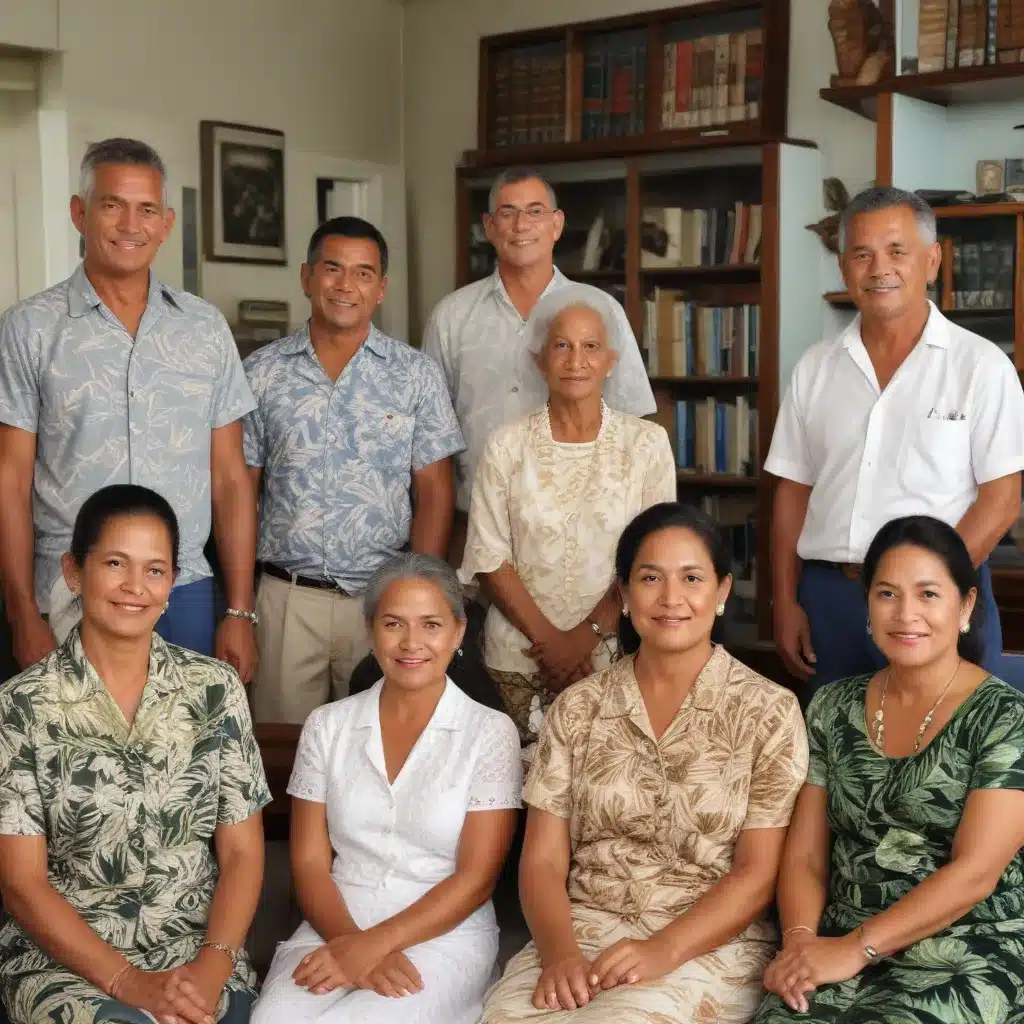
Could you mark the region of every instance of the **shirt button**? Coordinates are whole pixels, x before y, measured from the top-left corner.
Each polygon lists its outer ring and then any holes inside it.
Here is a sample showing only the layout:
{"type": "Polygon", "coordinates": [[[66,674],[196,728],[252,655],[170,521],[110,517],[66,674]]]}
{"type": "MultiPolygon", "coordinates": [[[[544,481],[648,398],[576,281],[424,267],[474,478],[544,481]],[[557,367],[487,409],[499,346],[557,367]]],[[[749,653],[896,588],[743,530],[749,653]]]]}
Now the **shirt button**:
{"type": "Polygon", "coordinates": [[[520,389],[516,386],[511,388],[511,393],[517,393],[520,389]]]}
{"type": "Polygon", "coordinates": [[[130,389],[132,390],[129,390],[129,397],[133,399],[136,397],[136,392],[134,389],[130,389]]]}
{"type": "Polygon", "coordinates": [[[385,829],[384,827],[383,833],[384,835],[388,835],[391,833],[391,829],[386,827],[385,829]]]}
{"type": "Polygon", "coordinates": [[[328,434],[327,438],[330,443],[335,443],[337,439],[336,435],[332,433],[328,434]]]}

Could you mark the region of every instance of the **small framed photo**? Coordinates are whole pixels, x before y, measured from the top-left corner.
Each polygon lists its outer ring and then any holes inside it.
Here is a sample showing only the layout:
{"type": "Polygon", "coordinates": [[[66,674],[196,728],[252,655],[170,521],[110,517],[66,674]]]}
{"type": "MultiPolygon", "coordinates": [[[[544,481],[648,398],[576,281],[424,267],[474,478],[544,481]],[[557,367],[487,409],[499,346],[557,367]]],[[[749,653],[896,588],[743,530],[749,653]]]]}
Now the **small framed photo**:
{"type": "Polygon", "coordinates": [[[1000,160],[979,160],[976,166],[976,184],[977,194],[981,195],[1002,193],[1004,186],[1004,162],[1000,160]]]}
{"type": "Polygon", "coordinates": [[[286,265],[284,179],[284,133],[275,130],[220,122],[202,121],[200,127],[203,247],[205,259],[212,261],[286,265]]]}

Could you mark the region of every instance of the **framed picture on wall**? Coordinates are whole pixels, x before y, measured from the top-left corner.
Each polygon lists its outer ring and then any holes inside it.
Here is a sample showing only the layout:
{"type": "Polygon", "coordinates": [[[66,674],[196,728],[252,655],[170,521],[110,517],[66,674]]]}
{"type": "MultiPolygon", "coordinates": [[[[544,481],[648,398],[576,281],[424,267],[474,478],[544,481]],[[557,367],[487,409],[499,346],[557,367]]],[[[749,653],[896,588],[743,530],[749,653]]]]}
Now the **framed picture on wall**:
{"type": "Polygon", "coordinates": [[[212,261],[286,265],[284,170],[284,134],[277,130],[203,120],[200,125],[203,248],[205,259],[212,261]]]}

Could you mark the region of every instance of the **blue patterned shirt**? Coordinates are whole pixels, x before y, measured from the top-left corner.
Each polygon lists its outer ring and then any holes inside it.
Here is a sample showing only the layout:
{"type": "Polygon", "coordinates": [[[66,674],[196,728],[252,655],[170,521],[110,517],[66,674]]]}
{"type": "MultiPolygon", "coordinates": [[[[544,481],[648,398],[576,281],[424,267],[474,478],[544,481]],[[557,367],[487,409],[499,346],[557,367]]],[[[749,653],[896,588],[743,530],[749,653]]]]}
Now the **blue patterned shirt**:
{"type": "Polygon", "coordinates": [[[359,594],[376,568],[408,544],[412,513],[410,489],[413,472],[463,450],[464,443],[441,371],[428,356],[373,329],[334,383],[325,373],[314,351],[307,327],[256,352],[243,364],[258,407],[246,418],[244,430],[246,462],[263,470],[258,558],[299,574],[332,579],[348,593],[359,594]]]}
{"type": "Polygon", "coordinates": [[[211,430],[241,419],[254,405],[231,331],[219,310],[200,298],[168,288],[151,275],[148,302],[135,339],[101,301],[81,265],[69,279],[18,304],[0,316],[0,422],[37,434],[37,451],[33,484],[36,596],[41,612],[49,610],[51,589],[60,576],[60,556],[69,549],[74,520],[84,500],[106,484],[133,483],[152,488],[168,499],[178,516],[181,540],[179,586],[212,574],[203,552],[211,527],[211,430]]]}

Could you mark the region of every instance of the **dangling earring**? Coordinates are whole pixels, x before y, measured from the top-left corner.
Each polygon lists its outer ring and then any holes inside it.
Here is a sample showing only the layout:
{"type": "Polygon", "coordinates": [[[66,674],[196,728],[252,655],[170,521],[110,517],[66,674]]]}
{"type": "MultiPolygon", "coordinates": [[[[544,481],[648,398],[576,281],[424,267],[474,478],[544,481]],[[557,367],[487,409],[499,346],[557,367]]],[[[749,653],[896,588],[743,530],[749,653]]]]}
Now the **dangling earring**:
{"type": "Polygon", "coordinates": [[[628,606],[624,602],[622,609],[622,614],[624,618],[629,618],[629,611],[628,606]]]}
{"type": "Polygon", "coordinates": [[[866,627],[866,631],[869,636],[873,635],[872,634],[872,631],[869,623],[866,627]]]}
{"type": "Polygon", "coordinates": [[[720,617],[724,615],[725,609],[725,603],[719,603],[716,607],[716,616],[720,617]]]}
{"type": "Polygon", "coordinates": [[[457,657],[461,658],[462,656],[463,658],[463,648],[459,647],[456,652],[457,657]]]}

